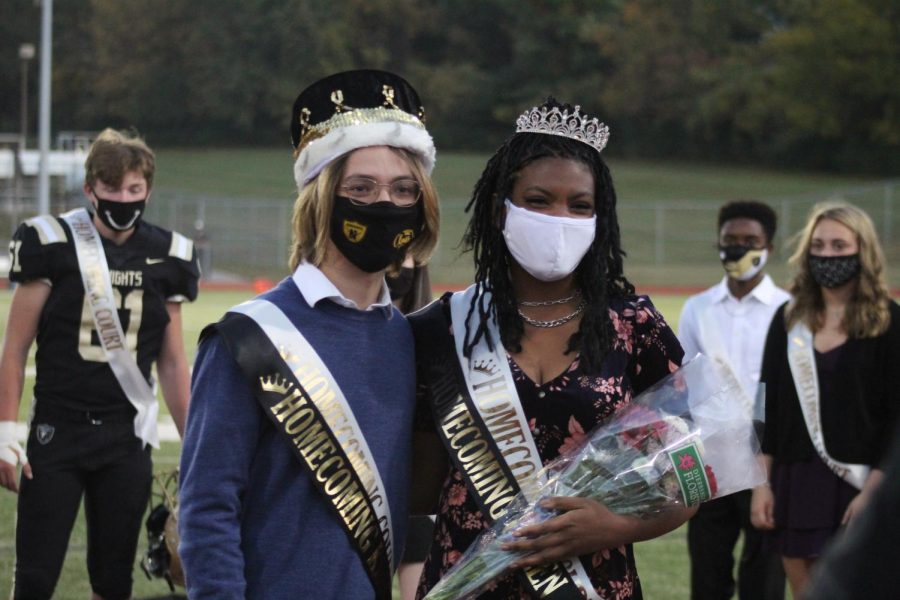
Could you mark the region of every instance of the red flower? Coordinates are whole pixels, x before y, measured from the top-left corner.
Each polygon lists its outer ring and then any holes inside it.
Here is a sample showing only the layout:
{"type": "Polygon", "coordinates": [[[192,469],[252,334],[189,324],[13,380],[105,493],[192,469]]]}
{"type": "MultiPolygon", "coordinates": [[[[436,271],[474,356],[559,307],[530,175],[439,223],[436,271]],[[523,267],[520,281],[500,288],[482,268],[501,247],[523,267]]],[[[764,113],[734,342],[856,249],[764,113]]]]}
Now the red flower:
{"type": "Polygon", "coordinates": [[[695,462],[693,458],[690,454],[684,454],[679,457],[679,470],[685,470],[693,468],[695,466],[695,462]]]}
{"type": "MultiPolygon", "coordinates": [[[[635,449],[641,449],[651,442],[662,443],[666,436],[666,432],[668,427],[664,421],[659,420],[643,425],[632,427],[622,431],[619,435],[624,442],[635,449]]],[[[647,414],[653,414],[639,407],[634,411],[632,411],[632,417],[637,415],[637,419],[633,419],[633,421],[638,421],[647,414]]]]}
{"type": "Polygon", "coordinates": [[[709,484],[710,489],[711,493],[711,497],[716,497],[717,489],[717,482],[715,474],[711,467],[709,465],[705,465],[705,470],[709,484]]]}

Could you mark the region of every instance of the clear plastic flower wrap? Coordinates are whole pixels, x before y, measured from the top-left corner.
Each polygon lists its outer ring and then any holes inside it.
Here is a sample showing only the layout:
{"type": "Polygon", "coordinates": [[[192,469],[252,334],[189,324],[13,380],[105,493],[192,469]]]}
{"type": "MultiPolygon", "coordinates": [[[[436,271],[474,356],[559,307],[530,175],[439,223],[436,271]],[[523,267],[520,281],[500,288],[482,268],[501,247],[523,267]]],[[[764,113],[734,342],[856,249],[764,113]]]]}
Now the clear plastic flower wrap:
{"type": "Polygon", "coordinates": [[[520,528],[548,520],[558,513],[540,507],[541,500],[561,496],[589,497],[600,502],[615,513],[647,518],[668,510],[696,505],[704,501],[754,487],[766,479],[757,458],[759,447],[753,424],[745,408],[750,402],[729,368],[703,355],[698,356],[642,393],[627,406],[590,431],[580,445],[545,466],[531,486],[519,493],[491,528],[483,532],[428,594],[425,600],[457,600],[469,597],[505,571],[512,562],[526,554],[501,550],[501,545],[514,539],[513,534],[520,528]]]}

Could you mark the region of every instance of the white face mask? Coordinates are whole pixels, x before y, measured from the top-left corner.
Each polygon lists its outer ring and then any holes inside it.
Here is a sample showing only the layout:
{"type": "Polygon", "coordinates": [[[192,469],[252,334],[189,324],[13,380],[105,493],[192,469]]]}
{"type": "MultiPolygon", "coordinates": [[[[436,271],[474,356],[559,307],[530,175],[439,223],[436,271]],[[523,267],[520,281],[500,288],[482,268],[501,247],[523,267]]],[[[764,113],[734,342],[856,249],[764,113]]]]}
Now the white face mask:
{"type": "Polygon", "coordinates": [[[506,198],[505,205],[507,213],[503,233],[509,251],[520,266],[537,279],[548,282],[560,280],[573,272],[589,249],[595,237],[596,215],[590,218],[571,218],[546,215],[515,206],[510,200],[506,198]]]}

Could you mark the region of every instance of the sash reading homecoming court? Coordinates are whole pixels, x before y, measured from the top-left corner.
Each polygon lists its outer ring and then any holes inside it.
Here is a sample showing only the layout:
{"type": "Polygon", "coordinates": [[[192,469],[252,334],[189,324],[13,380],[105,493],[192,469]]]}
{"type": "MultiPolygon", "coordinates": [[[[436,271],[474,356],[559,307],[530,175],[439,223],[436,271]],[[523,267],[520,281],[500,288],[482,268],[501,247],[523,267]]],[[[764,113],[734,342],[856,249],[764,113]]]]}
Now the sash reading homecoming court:
{"type": "Polygon", "coordinates": [[[81,207],[61,215],[72,230],[77,258],[84,288],[97,334],[109,365],[129,401],[137,411],[134,424],[135,434],[146,445],[150,445],[156,449],[160,447],[157,427],[158,405],[155,392],[141,372],[134,357],[128,350],[124,342],[126,338],[118,314],[111,283],[109,270],[100,235],[95,227],[87,210],[81,207]]]}
{"type": "Polygon", "coordinates": [[[234,307],[216,327],[245,376],[252,382],[255,395],[264,412],[300,462],[308,469],[311,481],[332,508],[364,565],[379,600],[390,600],[393,563],[392,520],[385,488],[371,452],[344,394],[315,350],[278,307],[268,301],[256,299],[234,307]]]}

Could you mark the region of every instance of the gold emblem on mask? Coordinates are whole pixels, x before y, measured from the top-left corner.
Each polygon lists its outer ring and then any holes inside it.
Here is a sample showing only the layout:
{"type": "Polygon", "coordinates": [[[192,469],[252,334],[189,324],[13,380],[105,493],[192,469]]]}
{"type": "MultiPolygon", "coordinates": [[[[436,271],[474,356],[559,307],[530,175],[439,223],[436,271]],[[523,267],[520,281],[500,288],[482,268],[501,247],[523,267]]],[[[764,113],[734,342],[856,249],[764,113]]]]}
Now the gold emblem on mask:
{"type": "Polygon", "coordinates": [[[343,224],[343,234],[350,242],[357,243],[363,240],[367,231],[367,227],[361,223],[354,221],[345,220],[343,224]]]}
{"type": "Polygon", "coordinates": [[[393,241],[393,248],[400,248],[407,245],[414,239],[415,235],[413,229],[405,229],[400,233],[396,235],[393,241]]]}
{"type": "Polygon", "coordinates": [[[734,279],[739,279],[751,270],[759,266],[762,260],[762,255],[765,250],[750,250],[742,257],[736,261],[732,261],[724,262],[723,265],[728,276],[734,279]]]}

